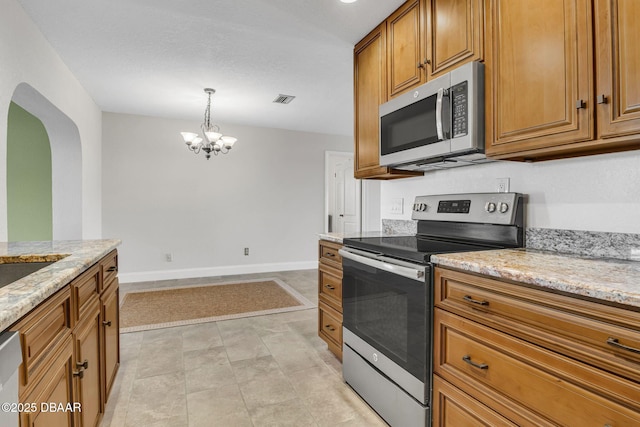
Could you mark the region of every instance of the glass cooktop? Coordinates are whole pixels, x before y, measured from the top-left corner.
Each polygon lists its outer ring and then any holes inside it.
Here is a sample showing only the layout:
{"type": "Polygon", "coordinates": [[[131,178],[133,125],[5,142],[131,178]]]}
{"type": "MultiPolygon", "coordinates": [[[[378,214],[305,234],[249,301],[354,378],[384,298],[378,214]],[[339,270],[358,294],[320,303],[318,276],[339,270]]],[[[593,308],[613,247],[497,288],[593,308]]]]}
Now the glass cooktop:
{"type": "Polygon", "coordinates": [[[431,255],[441,253],[463,252],[472,251],[495,249],[495,246],[489,246],[470,243],[465,243],[442,240],[416,235],[408,236],[385,236],[375,237],[345,238],[343,244],[350,247],[410,261],[414,262],[423,263],[429,262],[431,255]]]}

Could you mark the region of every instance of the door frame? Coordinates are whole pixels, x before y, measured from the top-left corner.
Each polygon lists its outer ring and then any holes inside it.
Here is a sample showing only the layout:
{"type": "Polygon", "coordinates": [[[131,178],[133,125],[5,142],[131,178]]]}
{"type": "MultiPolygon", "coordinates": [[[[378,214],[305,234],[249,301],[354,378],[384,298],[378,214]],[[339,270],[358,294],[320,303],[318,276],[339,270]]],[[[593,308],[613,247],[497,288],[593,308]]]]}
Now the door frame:
{"type": "MultiPolygon", "coordinates": [[[[330,169],[330,160],[333,158],[354,158],[354,153],[350,152],[330,151],[325,151],[325,181],[324,185],[325,189],[324,202],[324,207],[323,232],[328,234],[328,229],[329,201],[333,191],[333,187],[331,184],[331,176],[332,172],[330,169]]],[[[357,202],[357,207],[360,213],[360,220],[358,226],[359,230],[362,230],[363,219],[362,200],[362,181],[357,179],[357,184],[360,188],[360,196],[357,202]]]]}

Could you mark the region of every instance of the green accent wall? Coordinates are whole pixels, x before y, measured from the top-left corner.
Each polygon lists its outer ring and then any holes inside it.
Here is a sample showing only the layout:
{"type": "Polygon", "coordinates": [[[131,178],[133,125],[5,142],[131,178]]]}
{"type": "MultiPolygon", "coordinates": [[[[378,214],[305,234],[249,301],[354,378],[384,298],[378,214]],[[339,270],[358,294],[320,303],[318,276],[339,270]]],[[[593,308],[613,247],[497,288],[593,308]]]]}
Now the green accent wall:
{"type": "Polygon", "coordinates": [[[37,118],[16,104],[12,102],[9,109],[7,131],[7,208],[8,233],[9,241],[53,240],[52,204],[52,173],[51,150],[49,139],[43,123],[37,118]]]}

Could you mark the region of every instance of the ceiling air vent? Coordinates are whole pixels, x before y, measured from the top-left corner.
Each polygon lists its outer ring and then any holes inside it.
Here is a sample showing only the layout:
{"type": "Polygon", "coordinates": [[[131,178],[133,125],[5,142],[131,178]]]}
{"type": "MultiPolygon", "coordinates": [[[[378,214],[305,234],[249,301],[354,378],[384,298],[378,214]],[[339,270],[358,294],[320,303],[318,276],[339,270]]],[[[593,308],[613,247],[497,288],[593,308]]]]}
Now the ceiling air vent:
{"type": "Polygon", "coordinates": [[[279,94],[273,101],[273,103],[285,104],[289,104],[295,97],[295,96],[279,94]]]}

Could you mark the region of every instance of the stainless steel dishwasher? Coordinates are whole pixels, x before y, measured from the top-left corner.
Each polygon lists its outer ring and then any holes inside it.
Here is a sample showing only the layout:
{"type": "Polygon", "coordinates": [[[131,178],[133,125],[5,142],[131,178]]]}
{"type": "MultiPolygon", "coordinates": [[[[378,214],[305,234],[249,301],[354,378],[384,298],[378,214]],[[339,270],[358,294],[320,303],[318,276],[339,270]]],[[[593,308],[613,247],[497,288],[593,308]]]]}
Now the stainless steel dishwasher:
{"type": "Polygon", "coordinates": [[[18,368],[22,360],[19,333],[15,332],[2,332],[0,336],[0,426],[18,426],[18,368]]]}

